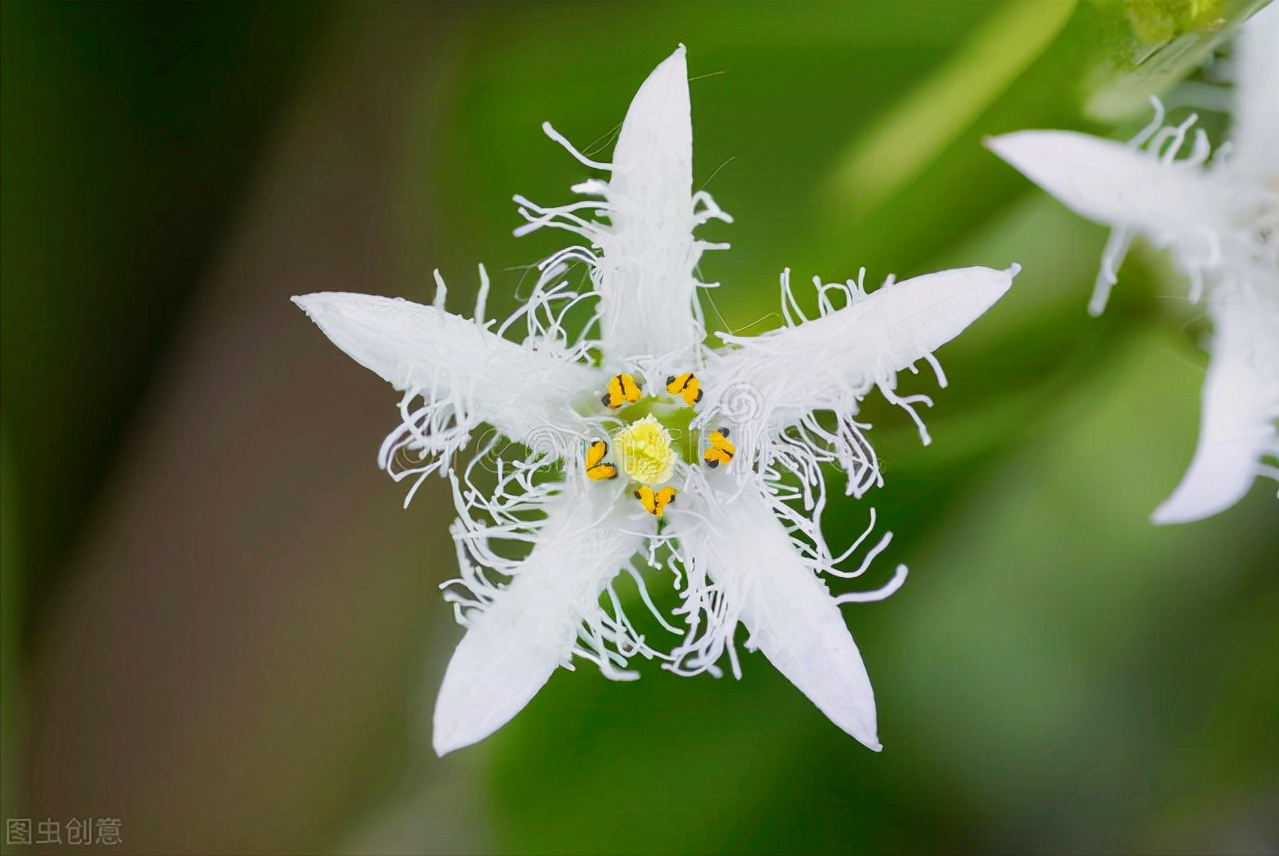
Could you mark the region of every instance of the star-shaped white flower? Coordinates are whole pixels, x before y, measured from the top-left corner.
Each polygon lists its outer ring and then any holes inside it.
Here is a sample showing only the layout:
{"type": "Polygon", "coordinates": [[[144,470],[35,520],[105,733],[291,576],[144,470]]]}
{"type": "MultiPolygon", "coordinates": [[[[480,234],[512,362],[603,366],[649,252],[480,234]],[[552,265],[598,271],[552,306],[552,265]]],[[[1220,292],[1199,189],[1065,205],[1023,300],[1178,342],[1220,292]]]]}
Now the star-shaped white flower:
{"type": "Polygon", "coordinates": [[[441,754],[479,741],[510,720],[574,654],[592,660],[611,678],[634,677],[621,670],[632,655],[657,658],[680,675],[711,671],[725,652],[738,673],[733,634],[740,621],[756,647],[842,729],[877,750],[874,692],[837,604],[883,598],[901,583],[904,568],[880,591],[831,597],[818,573],[856,577],[888,542],[885,534],[856,571],[842,571],[822,536],[823,462],[837,461],[849,471],[849,492],[859,495],[881,482],[877,462],[855,419],[860,398],[874,387],[909,409],[927,398],[896,396],[896,373],[923,359],[941,373],[931,353],[974,321],[1007,290],[1017,270],[961,269],[885,285],[869,296],[858,284],[818,286],[821,318],[799,324],[786,306],[789,327],[754,338],[727,336],[719,352],[706,347],[695,268],[708,244],[694,238],[693,229],[711,219],[730,220],[704,191],[692,192],[690,107],[683,47],[652,72],[632,101],[609,165],[588,161],[548,126],[544,129],[585,164],[610,174],[575,186],[583,201],[548,209],[516,196],[527,223],[516,234],[547,226],[564,229],[587,240],[547,258],[529,302],[498,328],[482,319],[488,280],[482,268],[478,314],[473,322],[444,311],[442,280],[434,306],[360,294],[318,293],[294,299],[338,346],[403,392],[402,423],[384,442],[379,463],[398,478],[441,472],[451,477],[459,517],[453,527],[462,576],[445,587],[466,632],[447,669],[434,712],[434,746],[441,754]],[[675,641],[659,651],[629,620],[614,582],[621,574],[635,581],[642,601],[675,641]],[[650,601],[644,579],[662,568],[673,572],[682,601],[673,620],[650,601]],[[453,460],[484,422],[494,428],[469,466],[458,470],[453,460]],[[563,278],[572,265],[586,266],[592,289],[578,295],[563,278]],[[594,311],[584,333],[570,336],[566,319],[581,305],[594,311]],[[497,484],[479,485],[481,464],[497,484]],[[818,421],[817,410],[833,411],[834,421],[818,421]]]}
{"type": "Polygon", "coordinates": [[[1204,131],[1196,128],[1191,152],[1185,160],[1175,160],[1195,119],[1164,129],[1158,102],[1156,120],[1128,145],[1083,134],[1057,131],[1022,131],[987,141],[994,152],[1081,216],[1112,227],[1089,311],[1100,314],[1132,238],[1139,233],[1157,247],[1166,248],[1191,281],[1191,301],[1204,300],[1214,328],[1202,400],[1200,436],[1191,466],[1172,495],[1151,516],[1155,523],[1189,522],[1217,514],[1241,500],[1259,474],[1279,479],[1279,470],[1265,462],[1279,454],[1279,187],[1279,3],[1259,11],[1241,30],[1235,58],[1237,69],[1233,145],[1207,165],[1211,150],[1204,131]]]}

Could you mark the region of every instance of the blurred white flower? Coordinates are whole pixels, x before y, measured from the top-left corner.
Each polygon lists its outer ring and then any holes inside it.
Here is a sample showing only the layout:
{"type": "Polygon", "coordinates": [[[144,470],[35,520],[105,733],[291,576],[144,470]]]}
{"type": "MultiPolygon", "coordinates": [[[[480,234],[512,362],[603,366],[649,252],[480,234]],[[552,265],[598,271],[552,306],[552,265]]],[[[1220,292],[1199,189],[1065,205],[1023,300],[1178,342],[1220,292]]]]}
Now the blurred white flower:
{"type": "Polygon", "coordinates": [[[610,174],[575,186],[583,201],[548,209],[516,196],[527,222],[516,234],[544,227],[562,228],[588,240],[545,259],[528,302],[499,327],[483,320],[488,281],[484,269],[474,322],[445,312],[442,279],[434,306],[360,294],[322,293],[293,298],[340,348],[403,392],[400,423],[383,444],[379,463],[397,478],[443,473],[451,479],[459,518],[452,527],[462,574],[444,588],[467,632],[448,666],[434,714],[434,747],[441,754],[479,741],[510,720],[574,654],[596,662],[610,678],[632,678],[622,669],[633,654],[658,659],[677,674],[714,673],[725,651],[739,674],[733,635],[739,621],[747,626],[750,641],[840,727],[877,751],[875,701],[862,661],[837,604],[880,599],[901,585],[905,567],[880,591],[831,597],[818,573],[855,578],[889,542],[886,533],[854,572],[836,567],[870,534],[870,527],[843,556],[832,556],[819,527],[826,496],[821,463],[838,461],[849,473],[848,491],[858,496],[883,480],[856,416],[860,398],[875,387],[910,411],[926,397],[897,397],[896,373],[925,359],[945,382],[931,353],[974,321],[1008,289],[1016,272],[971,267],[888,284],[868,295],[859,284],[817,285],[821,318],[799,324],[787,273],[782,278],[788,327],[752,339],[720,334],[727,346],[717,352],[707,348],[694,271],[703,250],[723,247],[694,239],[693,229],[711,219],[730,221],[705,191],[692,192],[690,104],[683,47],[651,73],[631,102],[610,165],[589,161],[548,126],[544,129],[586,165],[610,174]],[[614,581],[623,573],[637,584],[640,599],[676,641],[670,650],[656,650],[626,615],[614,581]],[[644,567],[671,569],[682,600],[675,626],[648,598],[644,567]],[[495,428],[469,465],[459,470],[453,460],[482,422],[495,428]],[[573,264],[585,265],[593,289],[574,293],[564,277],[573,264]],[[581,335],[569,335],[567,317],[580,304],[594,311],[581,335]],[[495,469],[495,487],[473,479],[480,464],[495,469]],[[816,410],[834,411],[834,422],[818,421],[816,410]],[[508,336],[523,327],[519,344],[508,336]]]}
{"type": "Polygon", "coordinates": [[[1090,306],[1092,314],[1100,314],[1132,238],[1139,233],[1157,247],[1166,248],[1191,282],[1190,300],[1203,301],[1214,324],[1209,365],[1203,390],[1200,435],[1192,464],[1173,494],[1151,516],[1160,524],[1196,521],[1229,508],[1245,495],[1258,474],[1279,480],[1279,469],[1265,462],[1279,455],[1279,195],[1279,4],[1272,4],[1243,25],[1236,49],[1236,86],[1232,145],[1222,147],[1209,165],[1210,147],[1203,129],[1195,129],[1189,156],[1176,160],[1195,121],[1193,116],[1177,127],[1162,127],[1162,109],[1156,100],[1156,120],[1127,145],[1082,134],[1057,131],[1022,131],[987,140],[991,150],[1081,216],[1112,227],[1090,306]]]}

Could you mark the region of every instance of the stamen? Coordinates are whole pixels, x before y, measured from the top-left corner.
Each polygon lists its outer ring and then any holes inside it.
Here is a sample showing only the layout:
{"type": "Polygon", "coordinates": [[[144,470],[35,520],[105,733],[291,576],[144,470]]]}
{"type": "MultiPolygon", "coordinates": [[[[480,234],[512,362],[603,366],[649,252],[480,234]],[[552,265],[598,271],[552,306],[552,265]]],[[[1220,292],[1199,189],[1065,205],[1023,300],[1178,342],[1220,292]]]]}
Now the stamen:
{"type": "Polygon", "coordinates": [[[667,505],[674,501],[677,491],[672,487],[668,486],[655,491],[647,485],[641,485],[634,493],[635,498],[639,500],[646,510],[657,518],[661,518],[667,505]]]}
{"type": "Polygon", "coordinates": [[[620,408],[623,404],[634,403],[640,400],[642,396],[642,388],[635,380],[633,376],[627,373],[622,373],[611,378],[608,385],[606,394],[602,398],[602,402],[611,409],[620,408]]]}
{"type": "Polygon", "coordinates": [[[679,395],[687,406],[691,407],[702,400],[703,395],[698,378],[690,372],[686,372],[677,376],[669,376],[666,380],[666,386],[667,392],[673,395],[679,395]]]}
{"type": "Polygon", "coordinates": [[[720,464],[726,465],[730,463],[735,455],[736,449],[733,443],[727,439],[729,434],[729,428],[720,428],[708,434],[708,446],[703,455],[703,459],[706,466],[712,469],[717,468],[720,464]]]}
{"type": "Polygon", "coordinates": [[[603,459],[608,452],[608,443],[597,439],[589,445],[585,458],[586,474],[591,480],[608,480],[617,477],[617,467],[610,463],[604,463],[603,459]]]}

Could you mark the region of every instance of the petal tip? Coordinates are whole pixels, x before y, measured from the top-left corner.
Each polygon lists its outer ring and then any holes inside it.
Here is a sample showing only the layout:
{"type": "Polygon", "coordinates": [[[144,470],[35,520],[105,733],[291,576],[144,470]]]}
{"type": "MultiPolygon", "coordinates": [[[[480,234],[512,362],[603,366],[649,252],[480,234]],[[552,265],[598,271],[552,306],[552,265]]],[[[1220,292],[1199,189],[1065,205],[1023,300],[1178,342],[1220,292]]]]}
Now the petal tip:
{"type": "Polygon", "coordinates": [[[672,86],[687,85],[686,54],[686,49],[683,43],[679,43],[676,49],[655,67],[646,80],[661,80],[663,85],[668,87],[672,86]]]}
{"type": "Polygon", "coordinates": [[[983,146],[1005,162],[1039,185],[1042,176],[1054,172],[1054,166],[1068,157],[1079,144],[1088,144],[1095,140],[1084,135],[1060,131],[1024,130],[983,138],[983,146]]]}
{"type": "Polygon", "coordinates": [[[874,752],[881,752],[883,747],[878,737],[873,712],[871,716],[871,721],[868,725],[863,717],[855,714],[850,717],[836,717],[827,712],[832,721],[848,734],[868,749],[874,752]]]}
{"type": "Polygon", "coordinates": [[[368,295],[358,295],[339,292],[316,292],[307,294],[293,296],[288,299],[318,323],[317,314],[332,310],[340,303],[342,298],[352,298],[356,300],[379,299],[368,295]]]}
{"type": "Polygon", "coordinates": [[[982,140],[983,147],[1007,162],[1008,158],[1007,152],[1010,138],[1016,137],[1019,132],[1014,133],[984,137],[982,140]]]}
{"type": "Polygon", "coordinates": [[[326,300],[326,293],[322,292],[293,296],[288,299],[304,312],[309,319],[323,329],[324,325],[321,322],[321,316],[326,314],[325,310],[331,306],[330,302],[326,300]]]}
{"type": "Polygon", "coordinates": [[[452,726],[441,725],[437,717],[433,728],[432,747],[438,757],[442,757],[452,752],[477,742],[479,738],[472,738],[462,733],[455,722],[452,726]]]}
{"type": "Polygon", "coordinates": [[[1156,508],[1149,516],[1149,519],[1152,524],[1159,525],[1168,525],[1189,522],[1168,508],[1168,502],[1156,508]]]}
{"type": "Polygon", "coordinates": [[[468,701],[473,702],[469,707],[474,707],[473,700],[460,695],[455,682],[448,674],[437,698],[432,725],[432,746],[436,754],[440,757],[479,742],[489,736],[508,721],[519,708],[507,715],[494,717],[491,711],[466,710],[468,701]]]}
{"type": "Polygon", "coordinates": [[[1192,467],[1174,493],[1148,516],[1152,523],[1158,525],[1171,525],[1196,522],[1223,512],[1236,504],[1247,494],[1252,482],[1251,471],[1243,471],[1242,477],[1227,481],[1207,481],[1202,474],[1202,467],[1198,468],[1192,462],[1192,467]]]}
{"type": "Polygon", "coordinates": [[[1150,514],[1149,518],[1151,523],[1158,525],[1172,525],[1195,522],[1218,513],[1224,508],[1208,507],[1201,503],[1187,502],[1180,496],[1175,494],[1163,503],[1150,514]]]}

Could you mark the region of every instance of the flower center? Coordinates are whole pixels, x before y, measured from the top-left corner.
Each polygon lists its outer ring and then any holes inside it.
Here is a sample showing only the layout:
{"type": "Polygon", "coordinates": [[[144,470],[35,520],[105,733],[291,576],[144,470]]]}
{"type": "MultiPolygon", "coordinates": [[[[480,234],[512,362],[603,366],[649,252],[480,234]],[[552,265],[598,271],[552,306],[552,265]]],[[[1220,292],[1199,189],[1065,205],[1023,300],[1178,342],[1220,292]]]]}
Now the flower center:
{"type": "Polygon", "coordinates": [[[731,463],[736,450],[726,426],[706,433],[691,430],[695,406],[703,398],[700,381],[690,372],[667,378],[666,393],[679,399],[683,405],[673,409],[656,398],[644,399],[643,387],[634,376],[624,373],[610,378],[601,402],[628,423],[612,437],[613,462],[607,461],[611,445],[603,440],[589,442],[584,460],[586,476],[595,481],[615,479],[621,471],[640,487],[632,492],[648,512],[660,519],[667,505],[675,501],[677,490],[671,486],[660,487],[674,475],[675,465],[680,456],[668,424],[681,439],[685,460],[695,461],[703,438],[706,443],[701,455],[705,467],[712,469],[731,463]]]}
{"type": "Polygon", "coordinates": [[[633,480],[643,485],[656,486],[669,480],[673,473],[677,455],[673,449],[671,436],[664,426],[650,414],[620,430],[614,438],[615,448],[619,455],[623,472],[633,480]]]}

